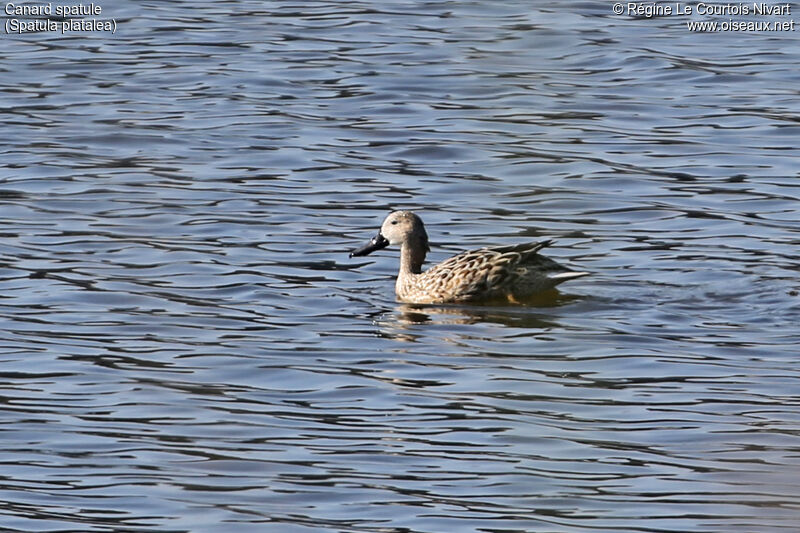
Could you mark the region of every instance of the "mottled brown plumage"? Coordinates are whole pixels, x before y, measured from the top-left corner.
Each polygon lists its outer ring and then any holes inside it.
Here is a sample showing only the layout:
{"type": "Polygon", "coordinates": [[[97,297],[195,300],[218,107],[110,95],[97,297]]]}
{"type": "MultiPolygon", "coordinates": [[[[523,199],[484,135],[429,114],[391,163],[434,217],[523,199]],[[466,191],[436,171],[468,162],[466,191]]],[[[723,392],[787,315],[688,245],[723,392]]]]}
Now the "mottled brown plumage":
{"type": "Polygon", "coordinates": [[[483,248],[458,254],[424,272],[420,270],[428,249],[428,237],[421,219],[411,211],[397,211],[391,213],[385,220],[379,233],[365,246],[353,252],[351,256],[362,256],[392,244],[401,244],[401,262],[396,284],[396,294],[399,300],[408,303],[447,303],[504,301],[519,302],[540,292],[548,290],[565,281],[588,275],[588,272],[575,272],[538,253],[541,249],[551,244],[550,240],[535,243],[483,248]]]}

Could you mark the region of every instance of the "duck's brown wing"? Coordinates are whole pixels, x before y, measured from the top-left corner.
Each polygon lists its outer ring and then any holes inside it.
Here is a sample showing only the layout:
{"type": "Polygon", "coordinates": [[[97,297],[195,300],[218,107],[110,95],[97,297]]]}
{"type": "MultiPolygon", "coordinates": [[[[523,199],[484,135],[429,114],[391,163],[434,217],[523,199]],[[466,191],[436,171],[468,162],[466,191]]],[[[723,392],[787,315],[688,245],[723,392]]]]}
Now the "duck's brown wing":
{"type": "Polygon", "coordinates": [[[428,284],[427,290],[442,295],[442,300],[457,301],[465,301],[492,298],[505,295],[530,269],[540,268],[548,271],[560,266],[553,261],[538,255],[538,251],[553,243],[549,240],[542,242],[483,248],[462,253],[452,257],[426,271],[424,275],[428,284]]]}

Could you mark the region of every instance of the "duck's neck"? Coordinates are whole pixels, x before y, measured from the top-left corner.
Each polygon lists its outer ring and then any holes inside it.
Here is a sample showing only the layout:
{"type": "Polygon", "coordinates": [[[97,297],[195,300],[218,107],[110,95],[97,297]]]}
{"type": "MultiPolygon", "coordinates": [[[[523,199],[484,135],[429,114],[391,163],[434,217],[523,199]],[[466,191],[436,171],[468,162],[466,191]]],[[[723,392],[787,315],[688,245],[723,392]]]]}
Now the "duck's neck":
{"type": "Polygon", "coordinates": [[[420,274],[422,265],[425,259],[427,251],[427,244],[421,240],[406,242],[401,246],[400,274],[420,274]]]}

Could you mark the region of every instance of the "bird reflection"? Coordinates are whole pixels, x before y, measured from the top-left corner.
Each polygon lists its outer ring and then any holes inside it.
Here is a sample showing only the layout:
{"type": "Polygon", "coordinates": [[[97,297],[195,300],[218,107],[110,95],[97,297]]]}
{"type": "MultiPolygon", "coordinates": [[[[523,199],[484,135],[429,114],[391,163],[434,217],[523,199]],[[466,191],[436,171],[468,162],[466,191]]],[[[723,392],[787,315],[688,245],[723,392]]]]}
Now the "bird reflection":
{"type": "Polygon", "coordinates": [[[546,310],[570,304],[581,299],[581,296],[560,293],[555,289],[537,295],[517,305],[496,306],[424,304],[398,304],[394,313],[387,315],[380,321],[382,326],[400,329],[393,332],[383,331],[385,335],[402,340],[414,341],[417,335],[406,329],[410,326],[422,324],[443,325],[464,325],[480,323],[492,323],[516,328],[537,329],[546,329],[558,327],[557,318],[546,310]]]}

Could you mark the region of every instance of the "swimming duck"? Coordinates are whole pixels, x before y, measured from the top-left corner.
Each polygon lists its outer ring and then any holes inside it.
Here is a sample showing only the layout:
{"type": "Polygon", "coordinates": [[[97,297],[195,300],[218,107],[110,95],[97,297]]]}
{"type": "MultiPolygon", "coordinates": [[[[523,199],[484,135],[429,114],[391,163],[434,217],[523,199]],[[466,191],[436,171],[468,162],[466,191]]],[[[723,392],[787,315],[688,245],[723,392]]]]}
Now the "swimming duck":
{"type": "Polygon", "coordinates": [[[411,211],[394,211],[386,217],[377,235],[364,246],[353,251],[349,257],[365,256],[390,245],[400,245],[400,267],[395,287],[398,300],[407,303],[427,304],[438,303],[469,303],[495,301],[519,303],[536,294],[551,289],[565,281],[585,276],[590,273],[573,271],[537,253],[554,242],[550,240],[533,243],[483,248],[458,254],[423,272],[421,267],[429,250],[428,237],[421,218],[411,211]]]}

